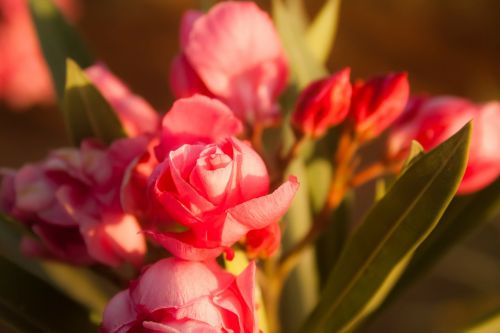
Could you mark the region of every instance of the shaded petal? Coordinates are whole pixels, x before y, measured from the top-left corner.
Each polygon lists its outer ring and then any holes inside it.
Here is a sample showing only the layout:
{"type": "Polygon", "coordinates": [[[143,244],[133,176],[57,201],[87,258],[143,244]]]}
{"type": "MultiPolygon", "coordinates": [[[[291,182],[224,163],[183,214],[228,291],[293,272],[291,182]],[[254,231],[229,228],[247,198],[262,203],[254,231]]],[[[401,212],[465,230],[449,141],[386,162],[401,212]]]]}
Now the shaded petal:
{"type": "Polygon", "coordinates": [[[261,229],[277,221],[286,213],[292,201],[299,186],[296,178],[291,176],[288,181],[283,184],[271,194],[254,199],[248,201],[227,210],[227,215],[222,234],[222,240],[223,244],[231,244],[237,241],[245,235],[250,230],[257,229],[261,229]]]}
{"type": "Polygon", "coordinates": [[[124,290],[115,295],[109,302],[103,314],[103,320],[101,328],[103,333],[126,333],[134,324],[137,318],[137,316],[129,295],[129,290],[124,290]]]}
{"type": "Polygon", "coordinates": [[[191,261],[186,261],[176,258],[169,258],[158,261],[146,270],[131,291],[131,295],[133,300],[136,305],[151,313],[157,310],[168,308],[180,308],[202,297],[211,295],[217,291],[228,286],[234,279],[232,275],[224,271],[214,262],[207,263],[191,261]]]}

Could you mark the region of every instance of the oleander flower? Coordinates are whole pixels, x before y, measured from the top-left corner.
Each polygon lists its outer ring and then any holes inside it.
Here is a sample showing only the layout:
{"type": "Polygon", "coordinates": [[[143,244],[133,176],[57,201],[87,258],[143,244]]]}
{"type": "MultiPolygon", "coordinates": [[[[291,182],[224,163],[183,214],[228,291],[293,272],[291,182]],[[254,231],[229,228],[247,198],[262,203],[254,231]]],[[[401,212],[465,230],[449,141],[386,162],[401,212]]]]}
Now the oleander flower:
{"type": "Polygon", "coordinates": [[[172,151],[185,144],[202,144],[217,143],[228,137],[240,134],[243,129],[241,122],[237,119],[228,107],[218,100],[199,95],[177,100],[163,118],[159,137],[151,140],[145,153],[133,163],[127,173],[122,195],[122,199],[125,210],[140,217],[142,221],[149,222],[165,219],[163,215],[157,215],[161,210],[156,207],[157,203],[153,198],[149,198],[147,194],[147,186],[148,180],[154,169],[172,151]]]}
{"type": "MultiPolygon", "coordinates": [[[[13,109],[25,109],[37,104],[48,105],[54,102],[55,94],[48,68],[43,57],[35,30],[30,15],[27,0],[0,0],[0,99],[13,109]]],[[[54,2],[61,8],[66,17],[76,19],[79,9],[74,1],[66,0],[58,0],[54,2]]]]}
{"type": "Polygon", "coordinates": [[[158,261],[143,272],[139,279],[132,283],[130,288],[119,293],[110,301],[105,310],[101,329],[101,333],[116,333],[135,332],[139,333],[154,332],[212,332],[259,333],[255,312],[254,292],[255,288],[255,264],[251,263],[240,275],[236,277],[220,268],[215,261],[205,262],[195,262],[185,261],[175,258],[169,258],[158,261]]]}
{"type": "Polygon", "coordinates": [[[156,168],[150,180],[149,194],[164,210],[158,214],[170,216],[171,220],[181,225],[188,230],[180,232],[164,231],[160,225],[157,230],[148,231],[149,235],[176,256],[188,260],[202,260],[219,255],[223,251],[231,255],[230,247],[252,230],[262,229],[276,222],[285,214],[298,188],[298,181],[292,177],[269,195],[269,177],[264,163],[260,157],[249,145],[234,138],[227,138],[216,144],[200,144],[184,145],[169,153],[168,157],[156,168]]]}
{"type": "Polygon", "coordinates": [[[352,94],[350,113],[354,120],[357,134],[362,141],[370,140],[384,131],[398,118],[405,108],[409,95],[409,85],[406,73],[395,73],[383,76],[375,77],[366,82],[360,81],[354,84],[352,94]]]}
{"type": "Polygon", "coordinates": [[[139,267],[146,250],[145,238],[135,217],[123,212],[120,202],[120,187],[125,170],[130,161],[143,152],[147,143],[145,138],[139,138],[116,140],[107,150],[91,140],[84,141],[79,149],[73,148],[65,148],[52,151],[46,159],[38,163],[25,165],[20,170],[7,172],[2,182],[2,190],[0,194],[0,207],[6,213],[21,221],[33,231],[37,238],[25,237],[22,243],[22,250],[29,255],[46,257],[78,264],[88,264],[96,261],[111,266],[116,266],[126,261],[139,267]]]}
{"type": "Polygon", "coordinates": [[[465,173],[457,193],[465,194],[477,191],[493,182],[500,173],[500,103],[494,102],[478,105],[462,98],[446,96],[432,98],[418,97],[412,99],[405,112],[392,128],[388,141],[388,153],[391,158],[404,158],[412,140],[416,140],[427,150],[432,149],[450,137],[469,121],[473,119],[473,131],[469,151],[469,158],[465,173]]]}
{"type": "Polygon", "coordinates": [[[349,79],[350,73],[350,69],[347,68],[328,77],[313,82],[303,90],[298,99],[295,111],[292,116],[292,123],[297,130],[312,137],[321,137],[331,127],[336,125],[342,122],[348,114],[351,97],[351,85],[349,79]]]}
{"type": "Polygon", "coordinates": [[[188,12],[183,17],[180,34],[181,54],[176,57],[171,65],[170,81],[174,94],[178,97],[188,97],[195,93],[216,97],[228,105],[240,119],[249,124],[256,122],[268,122],[278,116],[277,98],[284,89],[288,78],[288,65],[278,35],[269,16],[253,2],[242,2],[228,1],[217,4],[205,14],[193,11],[188,12]]]}
{"type": "Polygon", "coordinates": [[[248,232],[245,239],[246,251],[250,257],[257,257],[266,258],[271,256],[275,254],[278,250],[280,246],[281,242],[281,232],[280,228],[279,223],[273,223],[268,226],[262,229],[252,230],[248,232]]]}
{"type": "Polygon", "coordinates": [[[84,70],[86,74],[116,112],[127,134],[132,137],[144,134],[156,134],[160,126],[160,119],[159,115],[149,103],[139,96],[134,94],[116,77],[111,73],[103,63],[98,63],[84,70]]]}

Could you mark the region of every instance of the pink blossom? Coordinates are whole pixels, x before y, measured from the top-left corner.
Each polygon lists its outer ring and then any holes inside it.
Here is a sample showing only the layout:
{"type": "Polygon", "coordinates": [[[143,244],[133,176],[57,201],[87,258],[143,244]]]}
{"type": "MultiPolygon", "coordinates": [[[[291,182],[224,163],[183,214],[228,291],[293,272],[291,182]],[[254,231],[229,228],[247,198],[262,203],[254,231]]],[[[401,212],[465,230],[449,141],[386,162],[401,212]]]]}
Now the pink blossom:
{"type": "Polygon", "coordinates": [[[376,77],[366,82],[359,81],[353,87],[350,113],[354,120],[357,134],[362,141],[368,140],[374,138],[390,126],[399,116],[403,111],[406,105],[409,94],[409,85],[406,73],[397,73],[376,77]]]}
{"type": "Polygon", "coordinates": [[[159,130],[160,122],[158,113],[142,98],[134,94],[116,77],[109,71],[105,65],[98,63],[84,70],[86,73],[113,108],[117,114],[127,134],[132,137],[147,133],[154,134],[159,130]]]}
{"type": "Polygon", "coordinates": [[[39,238],[25,238],[22,243],[22,248],[26,254],[47,257],[79,264],[87,264],[95,261],[112,266],[116,266],[125,261],[140,265],[146,250],[145,240],[137,220],[131,215],[123,213],[120,203],[120,188],[125,169],[132,159],[144,151],[146,142],[143,138],[117,140],[107,150],[92,141],[84,141],[80,149],[68,148],[52,151],[46,159],[38,163],[25,165],[19,171],[7,173],[3,180],[0,200],[2,210],[26,224],[39,238]]]}
{"type": "Polygon", "coordinates": [[[150,196],[159,203],[163,213],[173,221],[183,226],[186,231],[180,232],[152,230],[148,233],[175,256],[189,260],[201,260],[216,256],[244,237],[249,231],[262,229],[279,220],[286,213],[298,187],[297,179],[292,177],[269,195],[269,177],[264,163],[260,157],[249,145],[234,138],[227,138],[219,143],[184,145],[170,153],[167,157],[155,170],[150,180],[150,196]]]}
{"type": "Polygon", "coordinates": [[[256,121],[267,122],[278,116],[278,107],[276,100],[285,87],[288,75],[288,65],[278,35],[269,16],[252,2],[242,2],[228,1],[217,4],[206,14],[190,11],[183,17],[180,36],[182,53],[172,62],[170,81],[174,94],[178,97],[188,97],[195,93],[217,97],[227,104],[239,118],[251,124],[256,121]]]}
{"type": "Polygon", "coordinates": [[[175,258],[167,258],[159,261],[144,271],[137,281],[133,282],[130,288],[119,293],[111,300],[105,309],[103,323],[101,329],[102,333],[149,332],[214,332],[257,333],[258,329],[255,311],[254,291],[255,287],[255,264],[251,263],[240,275],[236,277],[220,268],[214,261],[206,262],[193,262],[185,261],[175,258]]]}
{"type": "Polygon", "coordinates": [[[185,144],[204,144],[220,142],[227,137],[240,134],[243,129],[241,122],[237,119],[228,107],[219,101],[202,95],[196,95],[189,98],[177,100],[163,119],[159,138],[151,141],[148,146],[148,151],[135,161],[127,173],[122,198],[126,211],[141,217],[142,220],[150,222],[166,217],[157,214],[162,210],[156,208],[157,203],[154,199],[148,197],[146,191],[148,179],[155,167],[172,151],[185,144]]]}
{"type": "MultiPolygon", "coordinates": [[[[31,19],[27,0],[0,0],[0,101],[6,102],[8,106],[17,109],[24,109],[37,104],[49,104],[53,103],[55,95],[50,74],[42,54],[35,29],[31,19]]],[[[79,9],[73,1],[67,0],[59,0],[55,3],[60,6],[66,16],[76,19],[79,9]]]]}
{"type": "Polygon", "coordinates": [[[403,115],[391,131],[388,143],[388,153],[393,158],[403,158],[412,140],[417,140],[427,150],[432,149],[450,137],[469,121],[473,119],[473,132],[470,147],[468,164],[458,192],[462,194],[466,194],[479,190],[494,181],[500,173],[500,103],[492,102],[480,105],[474,104],[467,100],[456,97],[442,96],[444,97],[426,98],[421,97],[412,99],[403,115]]]}
{"type": "Polygon", "coordinates": [[[349,79],[350,69],[346,69],[334,74],[329,77],[313,82],[303,90],[299,97],[295,111],[292,116],[292,122],[295,128],[301,132],[313,137],[317,137],[321,136],[331,127],[338,124],[344,120],[348,113],[351,99],[351,85],[349,79]]]}

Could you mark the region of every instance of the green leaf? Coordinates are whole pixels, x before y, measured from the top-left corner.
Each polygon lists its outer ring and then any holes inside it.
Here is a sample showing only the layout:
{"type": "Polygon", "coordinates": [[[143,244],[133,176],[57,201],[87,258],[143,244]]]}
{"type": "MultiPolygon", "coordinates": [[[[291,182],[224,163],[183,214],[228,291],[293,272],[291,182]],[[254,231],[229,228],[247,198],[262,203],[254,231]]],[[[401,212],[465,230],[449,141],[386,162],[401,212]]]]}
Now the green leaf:
{"type": "Polygon", "coordinates": [[[37,277],[65,294],[70,298],[89,309],[94,317],[98,318],[101,316],[106,304],[113,295],[118,292],[118,288],[88,269],[83,267],[78,267],[50,261],[38,260],[34,260],[24,257],[19,251],[19,246],[21,239],[21,230],[19,222],[13,221],[12,219],[0,214],[0,256],[4,257],[29,273],[37,277]]]}
{"type": "MultiPolygon", "coordinates": [[[[281,313],[286,314],[282,323],[282,332],[293,332],[300,325],[317,302],[318,288],[318,280],[315,253],[314,248],[310,248],[302,255],[298,264],[291,273],[284,287],[281,305],[281,313]]],[[[291,206],[286,215],[284,221],[283,248],[286,251],[305,235],[309,229],[312,223],[311,210],[306,170],[303,159],[297,158],[291,164],[287,172],[296,176],[300,181],[300,186],[291,206]]]]}
{"type": "Polygon", "coordinates": [[[424,150],[422,146],[418,141],[412,140],[410,148],[407,159],[405,161],[403,166],[403,170],[407,169],[424,154],[424,150]]]}
{"type": "Polygon", "coordinates": [[[59,101],[62,101],[64,93],[66,70],[66,58],[72,58],[83,67],[90,66],[93,62],[77,32],[69,25],[51,0],[29,0],[29,4],[32,17],[44,57],[49,67],[55,88],[59,101]]]}
{"type": "Polygon", "coordinates": [[[81,141],[87,138],[99,138],[103,143],[108,144],[114,140],[126,136],[118,117],[109,104],[74,60],[67,59],[67,74],[65,92],[62,107],[65,122],[70,138],[75,145],[79,145],[81,141]]]}
{"type": "Polygon", "coordinates": [[[455,245],[472,231],[484,223],[491,220],[495,217],[500,215],[500,180],[496,180],[493,184],[477,193],[465,196],[458,196],[453,199],[437,226],[417,250],[406,271],[388,298],[386,303],[390,302],[396,295],[424,274],[431,268],[455,245]]]}
{"type": "Polygon", "coordinates": [[[301,330],[305,333],[322,332],[327,324],[328,332],[345,332],[353,329],[367,315],[378,307],[406,267],[414,252],[435,227],[457,189],[466,165],[471,127],[469,123],[455,135],[432,151],[418,159],[388,190],[387,194],[372,207],[364,221],[348,241],[327,283],[323,296],[301,330]]]}
{"type": "Polygon", "coordinates": [[[90,321],[90,315],[88,311],[47,284],[28,273],[21,270],[17,266],[5,259],[0,257],[0,270],[3,276],[0,280],[0,326],[6,326],[22,332],[29,332],[62,333],[71,332],[80,333],[97,332],[97,326],[90,321]]]}
{"type": "Polygon", "coordinates": [[[341,0],[327,0],[307,30],[306,36],[306,40],[310,50],[315,59],[321,63],[325,63],[328,59],[328,57],[333,47],[338,25],[341,0]]]}
{"type": "Polygon", "coordinates": [[[482,319],[477,321],[473,324],[462,330],[459,332],[468,333],[496,333],[500,332],[500,311],[497,311],[489,315],[482,319]]]}
{"type": "Polygon", "coordinates": [[[273,17],[284,48],[287,54],[294,77],[299,88],[302,88],[312,81],[328,74],[325,67],[317,61],[309,49],[304,35],[300,28],[300,24],[294,16],[290,12],[289,8],[279,0],[272,0],[273,17]]]}

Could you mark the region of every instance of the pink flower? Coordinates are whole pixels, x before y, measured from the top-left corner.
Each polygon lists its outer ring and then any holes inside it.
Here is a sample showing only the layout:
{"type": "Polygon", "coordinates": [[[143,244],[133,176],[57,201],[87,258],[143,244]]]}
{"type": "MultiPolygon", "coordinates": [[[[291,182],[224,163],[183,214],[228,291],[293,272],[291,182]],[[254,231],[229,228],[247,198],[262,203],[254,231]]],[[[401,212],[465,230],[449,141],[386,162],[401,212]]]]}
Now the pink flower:
{"type": "Polygon", "coordinates": [[[300,94],[295,111],[292,116],[292,123],[297,130],[310,136],[315,137],[320,137],[331,127],[338,124],[344,120],[348,113],[351,99],[351,85],[349,81],[350,69],[345,69],[326,78],[313,82],[300,94]]]}
{"type": "Polygon", "coordinates": [[[258,329],[255,311],[254,291],[255,287],[255,264],[251,263],[240,275],[236,277],[222,270],[214,261],[208,262],[195,262],[183,261],[176,258],[168,258],[157,262],[144,271],[140,278],[132,284],[130,288],[117,294],[109,303],[104,313],[104,317],[101,329],[101,333],[117,333],[134,332],[138,333],[155,332],[173,333],[178,332],[212,332],[257,333],[258,329]]]}
{"type": "Polygon", "coordinates": [[[43,256],[79,264],[87,264],[95,261],[112,266],[116,266],[125,261],[140,265],[146,250],[146,244],[137,221],[133,216],[124,213],[120,204],[120,187],[125,169],[132,159],[145,150],[146,141],[142,138],[117,140],[108,150],[91,141],[84,141],[80,149],[67,148],[52,151],[46,160],[39,163],[26,165],[16,172],[7,173],[3,181],[0,201],[2,210],[25,223],[40,239],[27,238],[23,240],[22,247],[26,254],[37,256],[43,256]]]}
{"type": "Polygon", "coordinates": [[[105,65],[98,63],[86,69],[85,72],[113,108],[121,121],[127,134],[132,137],[147,133],[154,134],[159,130],[160,122],[158,113],[142,98],[134,94],[116,77],[109,71],[105,65]]]}
{"type": "MultiPolygon", "coordinates": [[[[35,30],[30,15],[27,0],[0,0],[0,100],[5,101],[7,105],[15,109],[24,109],[37,104],[49,104],[53,103],[55,96],[49,71],[43,57],[35,30]]],[[[55,2],[63,9],[65,14],[75,18],[78,14],[78,9],[72,1],[66,0],[59,0],[55,2]]]]}
{"type": "Polygon", "coordinates": [[[163,119],[159,139],[152,140],[148,146],[148,150],[134,164],[127,173],[122,199],[126,210],[140,217],[144,221],[153,222],[159,219],[164,219],[164,215],[157,215],[160,210],[156,208],[156,201],[147,197],[146,192],[148,179],[155,167],[172,151],[185,144],[200,144],[217,143],[230,136],[238,135],[243,129],[241,122],[236,118],[229,108],[218,100],[199,95],[177,100],[163,119]]]}
{"type": "Polygon", "coordinates": [[[353,88],[350,113],[353,117],[358,135],[362,141],[368,140],[374,138],[390,126],[399,116],[403,111],[406,105],[409,94],[409,85],[406,73],[397,73],[373,78],[365,83],[361,81],[356,83],[353,88]]]}
{"type": "Polygon", "coordinates": [[[488,185],[496,179],[500,172],[500,103],[492,102],[481,105],[476,105],[464,99],[445,96],[433,98],[413,98],[409,104],[406,111],[390,133],[388,144],[389,155],[393,158],[404,158],[412,139],[418,141],[427,150],[431,150],[454,134],[469,121],[473,119],[473,132],[470,147],[468,164],[463,178],[458,193],[465,194],[479,190],[488,185]]]}
{"type": "Polygon", "coordinates": [[[204,144],[184,145],[172,152],[168,156],[155,170],[150,180],[150,195],[155,201],[159,202],[164,214],[184,227],[187,231],[179,232],[153,230],[148,233],[175,256],[189,260],[201,260],[218,255],[246,235],[249,231],[262,229],[279,220],[286,212],[299,186],[294,176],[269,195],[269,177],[264,163],[258,154],[248,145],[234,138],[228,138],[216,144],[204,144]]]}
{"type": "Polygon", "coordinates": [[[287,62],[277,33],[269,16],[252,2],[234,2],[228,1],[217,4],[207,14],[191,11],[186,14],[182,21],[180,37],[182,53],[173,61],[170,76],[172,90],[177,97],[187,97],[197,93],[217,97],[227,104],[239,118],[252,125],[255,121],[266,122],[278,116],[278,108],[276,100],[285,87],[288,75],[287,62]]]}

